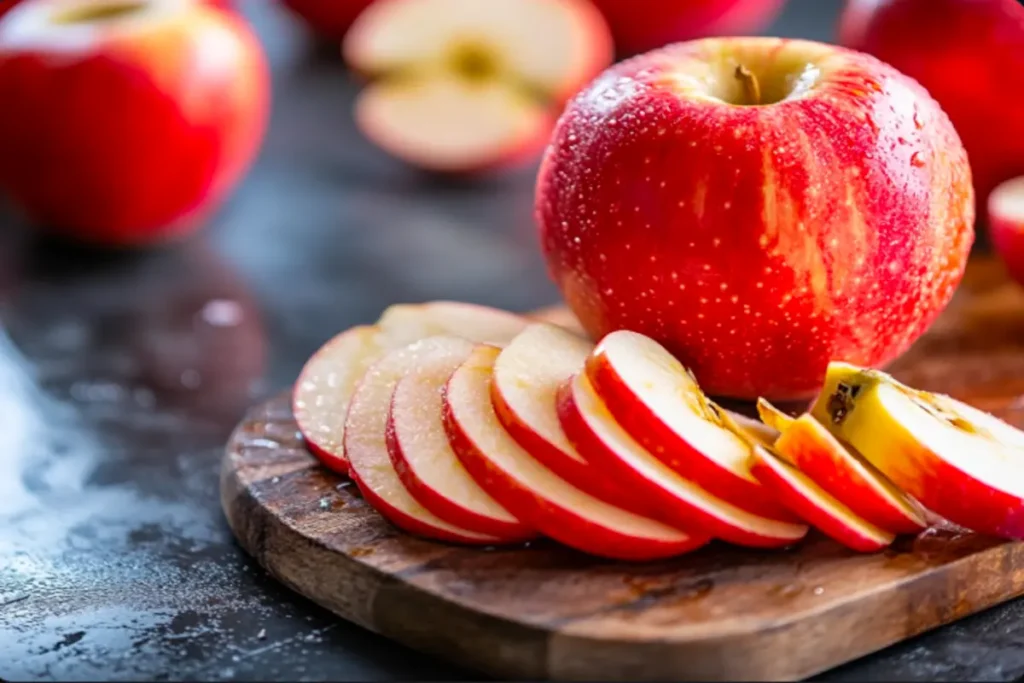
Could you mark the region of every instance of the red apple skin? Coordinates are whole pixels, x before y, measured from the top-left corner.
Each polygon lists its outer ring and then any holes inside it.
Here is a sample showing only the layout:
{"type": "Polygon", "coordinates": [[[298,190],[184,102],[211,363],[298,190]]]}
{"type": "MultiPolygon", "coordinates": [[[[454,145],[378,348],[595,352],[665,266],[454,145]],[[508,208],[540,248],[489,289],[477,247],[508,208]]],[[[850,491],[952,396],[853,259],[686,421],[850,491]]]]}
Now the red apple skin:
{"type": "Polygon", "coordinates": [[[31,218],[42,226],[81,241],[110,246],[138,246],[161,242],[194,230],[229,194],[255,157],[266,126],[269,98],[269,75],[262,48],[247,24],[237,15],[197,3],[145,31],[106,38],[101,45],[76,59],[56,58],[45,50],[0,48],[0,101],[20,103],[17,107],[0,107],[0,184],[31,218]],[[199,68],[199,54],[216,56],[217,61],[199,68]]]}
{"type": "Polygon", "coordinates": [[[846,5],[838,29],[839,42],[848,47],[872,54],[915,79],[938,101],[950,117],[968,152],[980,211],[991,190],[1001,181],[1024,174],[1024,121],[1019,114],[1024,108],[1024,7],[1016,0],[851,0],[846,5]]]}
{"type": "MultiPolygon", "coordinates": [[[[1024,285],[1024,216],[1014,215],[1005,209],[998,209],[995,200],[998,194],[990,194],[988,205],[988,216],[989,234],[996,251],[1003,262],[1010,276],[1018,283],[1024,285]]],[[[1021,177],[1007,182],[1012,184],[1024,183],[1021,177]]]]}
{"type": "Polygon", "coordinates": [[[921,512],[915,509],[912,503],[892,487],[888,494],[882,492],[884,486],[871,483],[884,476],[865,460],[852,454],[849,446],[843,444],[808,413],[794,422],[783,432],[774,448],[821,488],[869,523],[896,534],[917,534],[927,526],[921,512]]]}
{"type": "Polygon", "coordinates": [[[631,54],[647,51],[674,42],[716,35],[738,35],[761,31],[776,17],[783,4],[783,0],[646,0],[641,3],[630,0],[593,0],[606,17],[620,52],[631,54]]]}
{"type": "Polygon", "coordinates": [[[536,215],[550,274],[589,335],[597,339],[615,329],[628,329],[654,337],[689,367],[709,395],[790,400],[810,398],[820,388],[829,360],[846,359],[859,365],[882,366],[897,357],[933,322],[960,282],[974,237],[974,197],[966,154],[948,118],[920,85],[870,56],[807,41],[764,38],[696,40],[638,56],[608,70],[569,104],[558,125],[537,180],[536,215]],[[779,56],[798,53],[818,62],[824,75],[811,93],[772,106],[751,107],[688,98],[678,76],[725,50],[754,49],[779,56]]]}
{"type": "Polygon", "coordinates": [[[328,40],[341,41],[352,24],[362,11],[372,4],[373,0],[282,0],[282,4],[298,17],[318,36],[328,40]]]}

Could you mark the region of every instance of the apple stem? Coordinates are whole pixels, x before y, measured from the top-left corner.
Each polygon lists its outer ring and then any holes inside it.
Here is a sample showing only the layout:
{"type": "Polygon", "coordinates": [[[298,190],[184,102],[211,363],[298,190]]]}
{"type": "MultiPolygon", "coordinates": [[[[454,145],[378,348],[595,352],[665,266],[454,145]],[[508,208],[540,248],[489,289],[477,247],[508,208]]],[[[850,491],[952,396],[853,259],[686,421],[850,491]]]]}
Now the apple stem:
{"type": "Polygon", "coordinates": [[[756,76],[748,69],[742,65],[737,65],[734,76],[742,82],[748,104],[759,105],[761,102],[761,92],[759,82],[756,76]]]}

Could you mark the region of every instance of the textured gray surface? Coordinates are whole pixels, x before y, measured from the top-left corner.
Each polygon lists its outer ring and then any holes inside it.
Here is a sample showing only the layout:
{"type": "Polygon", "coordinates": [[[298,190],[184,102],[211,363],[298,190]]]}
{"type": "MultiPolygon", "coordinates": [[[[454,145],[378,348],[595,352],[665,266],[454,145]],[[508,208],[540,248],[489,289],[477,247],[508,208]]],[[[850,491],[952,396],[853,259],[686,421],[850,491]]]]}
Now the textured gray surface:
{"type": "MultiPolygon", "coordinates": [[[[0,677],[7,679],[213,679],[278,680],[455,678],[467,675],[340,621],[271,581],[232,541],[217,504],[217,476],[222,444],[247,405],[291,383],[305,358],[334,331],[373,318],[391,301],[455,298],[524,310],[556,300],[536,250],[530,214],[533,169],[468,187],[427,179],[382,156],[354,132],[349,115],[355,85],[332,59],[311,59],[302,31],[277,9],[256,1],[247,6],[275,63],[275,106],[272,129],[258,166],[206,234],[172,250],[146,256],[114,257],[80,252],[28,238],[18,220],[0,208],[0,515],[0,677]]],[[[1008,680],[1024,674],[1024,612],[1017,602],[832,672],[826,678],[927,680],[958,678],[1008,680]]],[[[837,2],[794,0],[776,29],[780,34],[828,39],[837,2]]]]}

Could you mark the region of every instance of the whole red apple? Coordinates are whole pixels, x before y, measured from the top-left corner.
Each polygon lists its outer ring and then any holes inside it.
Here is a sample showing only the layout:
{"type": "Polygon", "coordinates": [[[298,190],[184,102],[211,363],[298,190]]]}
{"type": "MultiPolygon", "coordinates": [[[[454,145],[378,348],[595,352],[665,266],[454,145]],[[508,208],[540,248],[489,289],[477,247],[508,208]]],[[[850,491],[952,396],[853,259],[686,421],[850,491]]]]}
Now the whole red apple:
{"type": "Polygon", "coordinates": [[[1001,182],[1024,173],[1024,65],[1024,6],[1017,0],[852,0],[847,4],[839,26],[839,40],[843,45],[872,54],[919,81],[942,106],[954,124],[967,150],[973,173],[978,202],[981,207],[993,188],[1001,182]]]}
{"type": "Polygon", "coordinates": [[[550,273],[588,333],[597,338],[617,329],[630,329],[654,337],[691,368],[709,393],[740,398],[804,398],[820,388],[830,359],[877,366],[892,360],[925,330],[948,301],[961,278],[973,239],[974,199],[966,154],[947,116],[917,83],[871,56],[816,42],[770,38],[725,38],[682,43],[633,58],[608,70],[572,101],[558,124],[539,174],[536,203],[540,234],[550,273]]]}
{"type": "Polygon", "coordinates": [[[269,96],[268,70],[259,42],[241,18],[200,3],[175,0],[92,1],[84,0],[27,0],[0,20],[0,126],[0,186],[38,224],[79,240],[108,245],[138,245],[162,241],[193,229],[235,186],[255,156],[265,128],[269,96]]]}
{"type": "Polygon", "coordinates": [[[606,17],[612,29],[618,49],[625,53],[637,53],[678,41],[717,35],[740,35],[762,30],[776,17],[785,0],[641,0],[593,0],[606,17]]]}
{"type": "Polygon", "coordinates": [[[361,12],[373,2],[373,0],[282,0],[283,4],[297,16],[317,35],[323,38],[336,41],[342,40],[349,28],[361,12]]]}

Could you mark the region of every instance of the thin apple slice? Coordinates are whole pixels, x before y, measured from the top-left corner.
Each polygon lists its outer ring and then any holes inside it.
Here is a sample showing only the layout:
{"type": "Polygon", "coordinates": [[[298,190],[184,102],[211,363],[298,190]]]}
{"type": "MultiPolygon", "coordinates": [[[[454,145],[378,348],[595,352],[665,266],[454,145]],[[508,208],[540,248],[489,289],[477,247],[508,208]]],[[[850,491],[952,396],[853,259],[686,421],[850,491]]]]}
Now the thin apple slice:
{"type": "Polygon", "coordinates": [[[708,400],[690,372],[660,344],[646,336],[630,331],[621,330],[611,333],[601,340],[585,364],[587,376],[612,415],[633,438],[672,469],[716,496],[754,514],[783,521],[793,521],[793,517],[749,471],[750,448],[746,441],[724,424],[720,409],[708,400]]]}
{"type": "Polygon", "coordinates": [[[382,0],[378,0],[358,18],[347,35],[342,48],[346,59],[355,70],[374,75],[403,74],[427,71],[449,70],[467,77],[501,79],[561,100],[567,99],[612,61],[614,51],[609,30],[601,14],[586,0],[382,0]]]}
{"type": "Polygon", "coordinates": [[[828,367],[825,386],[812,412],[839,439],[852,445],[901,490],[943,518],[974,531],[1007,538],[1024,539],[1024,433],[996,417],[947,396],[915,390],[900,383],[885,373],[835,362],[828,367]]]}
{"type": "Polygon", "coordinates": [[[497,348],[478,347],[469,360],[452,375],[445,394],[445,426],[453,449],[478,484],[517,517],[546,535],[578,550],[605,557],[629,560],[664,558],[688,552],[706,543],[707,536],[691,534],[646,517],[637,515],[593,497],[568,483],[521,448],[501,425],[490,401],[490,387],[494,366],[500,352],[497,348]]]}
{"type": "Polygon", "coordinates": [[[772,446],[780,436],[779,430],[774,426],[732,411],[720,408],[722,406],[716,406],[724,416],[731,420],[735,427],[757,442],[772,446]]]}
{"type": "Polygon", "coordinates": [[[419,304],[397,304],[387,308],[375,326],[356,326],[341,333],[330,340],[313,355],[301,371],[293,393],[293,412],[310,451],[327,467],[341,474],[348,474],[348,465],[343,451],[344,423],[352,393],[368,367],[387,352],[430,336],[451,335],[482,343],[506,344],[529,323],[525,318],[502,310],[473,304],[445,301],[436,301],[419,304]]]}
{"type": "Polygon", "coordinates": [[[472,353],[473,345],[451,342],[451,353],[420,366],[416,372],[408,374],[399,380],[391,400],[387,426],[387,445],[391,460],[401,480],[414,498],[428,510],[447,522],[472,531],[501,538],[509,542],[527,540],[536,536],[535,532],[517,519],[479,487],[467,472],[450,447],[443,423],[443,392],[450,376],[472,353]]]}
{"type": "Polygon", "coordinates": [[[776,494],[790,509],[816,528],[843,545],[859,552],[874,552],[890,545],[895,539],[894,535],[873,525],[860,517],[817,485],[808,477],[764,446],[758,444],[752,451],[751,468],[760,481],[773,490],[776,494]]]}
{"type": "Polygon", "coordinates": [[[809,531],[805,525],[764,518],[750,513],[714,496],[677,473],[647,451],[616,422],[594,390],[585,374],[581,373],[563,384],[558,395],[558,413],[565,430],[581,452],[585,452],[593,465],[603,470],[641,497],[649,501],[656,516],[671,523],[702,530],[712,536],[744,546],[773,548],[793,545],[809,531]]]}
{"type": "Polygon", "coordinates": [[[834,436],[810,414],[804,414],[792,422],[782,433],[775,445],[777,452],[824,490],[865,520],[885,530],[899,534],[916,534],[927,526],[922,509],[892,484],[881,472],[834,436]]]}
{"type": "Polygon", "coordinates": [[[783,432],[791,426],[795,420],[794,418],[780,410],[764,398],[759,398],[757,402],[757,409],[762,422],[780,433],[783,432]]]}
{"type": "Polygon", "coordinates": [[[380,514],[400,528],[427,538],[469,544],[493,545],[504,541],[494,536],[478,533],[444,521],[423,507],[410,493],[402,482],[391,461],[387,444],[386,431],[390,403],[395,387],[403,377],[421,372],[426,368],[450,362],[452,358],[460,358],[475,346],[472,342],[452,337],[431,337],[388,353],[371,366],[359,382],[350,402],[344,430],[344,445],[351,475],[365,498],[380,514]]]}
{"type": "Polygon", "coordinates": [[[359,96],[356,106],[356,122],[365,135],[389,153],[419,167],[440,172],[462,173],[513,165],[531,158],[545,146],[554,123],[553,118],[545,107],[524,93],[497,80],[476,83],[439,75],[421,78],[383,81],[369,85],[359,96]]]}
{"type": "Polygon", "coordinates": [[[498,356],[491,385],[491,400],[500,422],[517,443],[545,466],[574,486],[597,498],[640,514],[647,511],[639,498],[630,494],[602,468],[593,466],[573,445],[562,428],[556,409],[556,395],[561,385],[582,369],[594,345],[589,341],[551,324],[535,323],[524,329],[498,356]]]}

